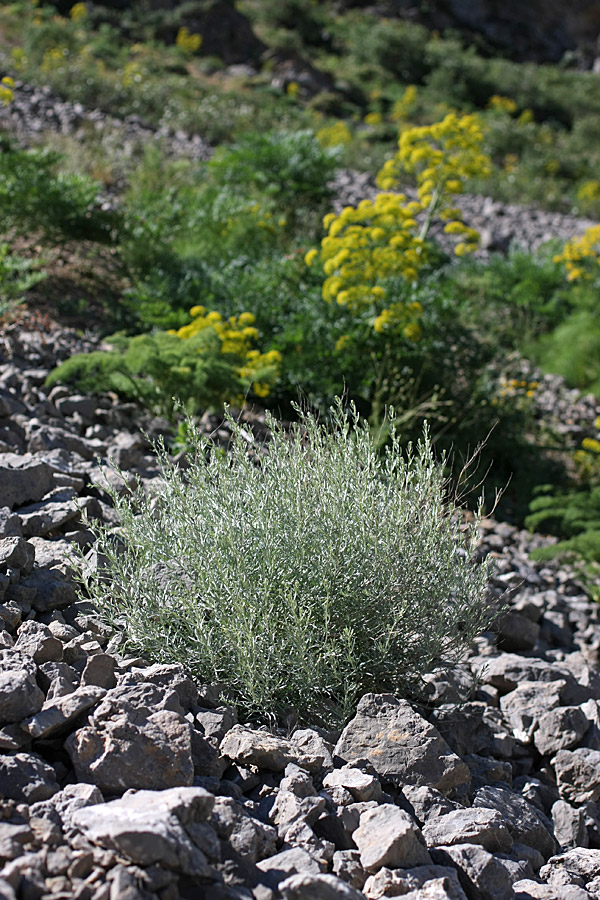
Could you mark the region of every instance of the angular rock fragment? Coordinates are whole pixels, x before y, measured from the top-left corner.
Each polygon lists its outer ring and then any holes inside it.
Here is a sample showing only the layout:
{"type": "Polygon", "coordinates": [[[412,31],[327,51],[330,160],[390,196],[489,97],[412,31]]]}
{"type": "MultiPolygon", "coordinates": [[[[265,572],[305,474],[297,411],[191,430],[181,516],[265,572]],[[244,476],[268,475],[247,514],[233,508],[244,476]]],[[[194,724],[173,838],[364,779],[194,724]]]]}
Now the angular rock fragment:
{"type": "Polygon", "coordinates": [[[581,878],[586,883],[600,875],[600,849],[575,848],[562,854],[551,857],[546,865],[540,871],[540,876],[543,880],[550,881],[553,873],[563,871],[573,878],[581,878]]]}
{"type": "Polygon", "coordinates": [[[294,750],[290,742],[263,731],[255,731],[236,724],[226,735],[220,744],[220,750],[223,755],[243,765],[253,765],[259,768],[276,772],[283,771],[289,762],[296,761],[298,754],[294,750]]]}
{"type": "Polygon", "coordinates": [[[467,896],[473,900],[514,900],[514,894],[509,873],[500,860],[478,845],[470,844],[460,844],[453,846],[436,848],[431,851],[431,856],[436,864],[455,868],[462,887],[467,896]]]}
{"type": "Polygon", "coordinates": [[[506,719],[510,723],[515,737],[522,742],[530,741],[542,715],[560,706],[560,695],[566,684],[563,679],[551,682],[525,682],[500,698],[500,707],[506,719]]]}
{"type": "Polygon", "coordinates": [[[18,569],[23,574],[27,574],[33,569],[35,558],[35,550],[34,546],[19,536],[13,536],[11,537],[6,537],[0,540],[0,568],[9,567],[18,569]]]}
{"type": "Polygon", "coordinates": [[[381,785],[377,778],[359,769],[350,766],[346,766],[340,769],[335,769],[326,775],[322,782],[325,788],[337,786],[343,787],[349,791],[357,802],[379,801],[382,794],[381,785]]]}
{"type": "Polygon", "coordinates": [[[534,734],[534,744],[541,755],[549,755],[554,754],[561,750],[569,749],[577,744],[583,738],[589,727],[589,723],[583,711],[577,706],[562,707],[546,712],[539,718],[538,727],[534,734]]]}
{"type": "Polygon", "coordinates": [[[214,802],[213,796],[203,789],[189,786],[156,792],[144,790],[126,795],[119,800],[87,807],[76,812],[72,817],[72,824],[81,831],[89,841],[110,850],[114,850],[132,862],[143,866],[160,865],[191,876],[212,880],[214,876],[204,854],[194,843],[186,831],[187,827],[206,822],[210,816],[214,802]]]}
{"type": "Polygon", "coordinates": [[[579,804],[600,799],[600,751],[584,748],[573,750],[560,750],[552,760],[556,775],[557,785],[561,798],[570,803],[579,804]]]}
{"type": "Polygon", "coordinates": [[[98,687],[81,687],[70,693],[47,702],[37,714],[21,722],[21,728],[33,739],[47,738],[68,731],[81,714],[100,702],[105,694],[105,689],[98,687]]]}
{"type": "Polygon", "coordinates": [[[216,797],[211,820],[212,824],[220,838],[228,841],[234,850],[254,863],[271,856],[275,853],[277,838],[277,832],[275,828],[254,818],[238,803],[231,798],[223,797],[216,797]]]}
{"type": "Polygon", "coordinates": [[[56,773],[54,769],[36,754],[21,752],[11,755],[0,755],[0,796],[22,803],[33,803],[47,799],[59,791],[59,786],[56,780],[56,773]]]}
{"type": "Polygon", "coordinates": [[[0,453],[0,496],[3,506],[13,507],[40,500],[54,487],[54,479],[52,471],[49,465],[33,455],[28,453],[22,456],[12,453],[0,453]]]}
{"type": "Polygon", "coordinates": [[[19,721],[39,711],[44,703],[44,695],[38,686],[36,680],[37,666],[31,658],[23,655],[13,649],[2,649],[0,653],[0,725],[19,721]]]}
{"type": "Polygon", "coordinates": [[[561,849],[565,850],[576,847],[587,848],[589,840],[586,822],[586,817],[584,809],[577,809],[563,800],[558,800],[553,804],[551,812],[554,826],[554,832],[561,849]]]}
{"type": "Polygon", "coordinates": [[[191,727],[179,714],[164,709],[150,715],[143,722],[134,723],[125,714],[79,729],[67,739],[65,746],[71,758],[78,780],[94,784],[105,794],[119,794],[131,788],[139,790],[159,790],[182,786],[191,786],[194,775],[191,727]]]}
{"type": "Polygon", "coordinates": [[[478,790],[473,800],[473,806],[498,810],[512,835],[514,840],[535,848],[546,858],[555,853],[558,847],[556,840],[552,833],[552,824],[543,813],[532,805],[522,796],[504,787],[494,785],[485,787],[478,790]]]}
{"type": "Polygon", "coordinates": [[[63,652],[63,645],[46,625],[33,620],[29,620],[22,623],[18,631],[18,636],[14,646],[17,651],[31,657],[38,665],[49,662],[57,662],[62,660],[63,652]]]}
{"type": "Polygon", "coordinates": [[[288,877],[297,873],[308,874],[321,874],[321,865],[305,850],[299,847],[291,849],[283,850],[276,854],[257,863],[257,867],[263,874],[262,882],[274,890],[278,890],[278,885],[288,877]]]}
{"type": "Polygon", "coordinates": [[[390,695],[367,694],[360,700],[356,716],[344,729],[335,749],[335,754],[350,763],[359,759],[368,759],[380,777],[385,781],[432,786],[444,793],[449,793],[456,788],[468,785],[471,777],[468,768],[450,749],[435,727],[414,711],[409,704],[390,695]]]}
{"type": "Polygon", "coordinates": [[[431,862],[424,839],[417,825],[406,812],[391,804],[382,804],[363,813],[360,818],[360,827],[352,834],[360,855],[361,863],[365,870],[372,872],[384,866],[409,868],[414,866],[425,865],[431,862]]]}
{"type": "Polygon", "coordinates": [[[291,876],[280,883],[278,888],[284,900],[363,900],[364,895],[348,884],[334,875],[309,874],[303,873],[291,876]]]}
{"type": "Polygon", "coordinates": [[[510,852],[513,845],[513,839],[500,812],[496,810],[479,808],[455,810],[437,818],[433,818],[423,827],[423,835],[428,847],[468,843],[481,845],[491,853],[510,852]]]}

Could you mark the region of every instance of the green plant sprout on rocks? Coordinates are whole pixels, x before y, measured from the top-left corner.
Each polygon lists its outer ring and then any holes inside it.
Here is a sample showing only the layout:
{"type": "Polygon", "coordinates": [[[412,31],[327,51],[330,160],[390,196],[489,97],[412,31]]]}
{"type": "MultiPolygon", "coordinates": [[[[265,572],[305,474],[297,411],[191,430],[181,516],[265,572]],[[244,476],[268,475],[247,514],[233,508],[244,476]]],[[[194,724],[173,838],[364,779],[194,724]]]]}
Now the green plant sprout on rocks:
{"type": "Polygon", "coordinates": [[[447,496],[443,466],[434,461],[427,432],[420,443],[402,454],[393,413],[389,423],[391,439],[383,454],[354,409],[345,413],[339,400],[332,410],[329,430],[298,408],[299,422],[288,431],[270,417],[271,438],[263,446],[230,419],[233,435],[229,453],[220,452],[189,423],[189,467],[183,471],[160,451],[162,475],[151,494],[141,488],[113,498],[121,523],[118,541],[112,530],[95,524],[98,551],[106,557],[106,567],[90,571],[82,560],[79,576],[83,588],[109,624],[125,634],[129,647],[155,660],[182,663],[199,682],[224,683],[223,698],[239,705],[244,715],[265,721],[296,715],[300,721],[336,725],[350,717],[359,698],[367,691],[411,692],[422,674],[435,666],[457,660],[488,622],[491,614],[484,600],[489,564],[475,562],[476,524],[465,526],[447,496]]]}

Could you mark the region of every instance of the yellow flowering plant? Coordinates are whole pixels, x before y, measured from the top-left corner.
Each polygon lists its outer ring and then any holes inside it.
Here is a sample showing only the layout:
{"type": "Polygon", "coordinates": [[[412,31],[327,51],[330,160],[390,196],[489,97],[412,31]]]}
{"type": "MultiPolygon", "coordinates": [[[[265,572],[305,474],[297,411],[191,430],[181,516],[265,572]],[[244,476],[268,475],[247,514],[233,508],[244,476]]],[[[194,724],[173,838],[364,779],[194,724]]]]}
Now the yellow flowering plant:
{"type": "Polygon", "coordinates": [[[600,264],[600,225],[595,225],[587,229],[583,235],[573,238],[566,243],[562,251],[554,257],[554,262],[565,264],[568,281],[582,281],[592,279],[598,276],[600,264]]]}
{"type": "Polygon", "coordinates": [[[190,415],[207,408],[219,409],[226,403],[241,405],[248,393],[263,398],[269,394],[279,375],[281,356],[277,350],[261,352],[255,345],[259,335],[254,325],[254,316],[246,312],[226,318],[217,311],[198,305],[190,310],[190,322],[177,330],[163,331],[129,337],[119,333],[106,340],[111,349],[73,356],[52,372],[48,379],[48,384],[76,382],[82,389],[92,392],[112,390],[127,398],[133,399],[173,421],[178,417],[178,407],[182,404],[190,415]]]}
{"type": "Polygon", "coordinates": [[[14,97],[14,80],[9,76],[5,76],[0,81],[0,105],[5,106],[9,105],[12,101],[14,97]]]}
{"type": "Polygon", "coordinates": [[[421,305],[414,299],[388,302],[388,285],[390,280],[399,278],[410,285],[416,284],[421,269],[428,260],[427,237],[432,223],[436,217],[445,222],[445,233],[460,237],[454,251],[459,257],[477,248],[479,232],[463,223],[460,211],[452,203],[454,196],[462,192],[467,179],[490,173],[490,160],[481,148],[483,136],[478,117],[449,114],[442,121],[430,126],[409,127],[400,134],[398,151],[384,166],[377,178],[378,186],[384,190],[372,200],[365,199],[355,208],[348,205],[338,214],[332,213],[325,217],[323,224],[327,232],[319,250],[313,248],[306,254],[305,261],[310,267],[319,259],[324,271],[323,298],[357,313],[370,311],[372,325],[376,332],[400,331],[408,341],[419,341],[421,305]],[[407,176],[414,176],[417,186],[417,199],[409,201],[405,195],[391,190],[407,176]]]}

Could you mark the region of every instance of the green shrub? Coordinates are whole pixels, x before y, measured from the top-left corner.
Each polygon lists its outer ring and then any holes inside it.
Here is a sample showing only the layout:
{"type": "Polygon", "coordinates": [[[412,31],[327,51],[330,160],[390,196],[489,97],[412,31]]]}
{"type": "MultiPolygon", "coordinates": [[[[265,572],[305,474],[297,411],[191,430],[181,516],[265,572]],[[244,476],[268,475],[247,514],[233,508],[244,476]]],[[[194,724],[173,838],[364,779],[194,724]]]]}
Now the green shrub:
{"type": "Polygon", "coordinates": [[[112,390],[173,421],[181,403],[191,415],[206,409],[222,409],[224,402],[240,403],[251,389],[261,396],[265,396],[276,377],[280,358],[275,350],[262,355],[250,346],[259,332],[250,327],[255,318],[249,314],[224,322],[218,312],[206,313],[202,306],[191,311],[196,318],[177,332],[159,332],[131,337],[120,334],[108,338],[111,349],[76,355],[59,365],[47,378],[48,387],[57,383],[74,383],[81,390],[94,393],[112,390]]]}
{"type": "Polygon", "coordinates": [[[124,632],[131,647],[157,661],[181,662],[199,680],[226,683],[225,698],[240,704],[244,714],[266,719],[296,711],[301,720],[333,725],[347,719],[364,691],[409,691],[426,670],[459,657],[490,618],[484,597],[488,569],[474,562],[476,527],[464,531],[451,503],[446,500],[443,469],[434,462],[427,438],[403,458],[392,424],[392,442],[382,458],[377,453],[367,425],[342,412],[338,402],[331,432],[305,414],[290,434],[270,419],[273,435],[264,453],[236,426],[230,454],[215,451],[191,426],[189,467],[184,473],[163,454],[161,486],[151,499],[142,491],[114,499],[121,521],[122,546],[118,549],[109,529],[99,529],[98,549],[107,555],[107,569],[82,576],[83,585],[108,622],[124,632]]]}
{"type": "Polygon", "coordinates": [[[1,150],[2,177],[0,181],[0,232],[12,228],[22,232],[40,228],[50,235],[75,237],[81,239],[108,240],[116,223],[116,217],[101,210],[96,204],[99,185],[86,176],[62,174],[59,170],[60,155],[42,150],[24,150],[7,148],[1,150]]]}
{"type": "Polygon", "coordinates": [[[532,530],[543,530],[553,534],[563,535],[564,539],[555,544],[540,548],[532,553],[533,558],[543,560],[566,554],[578,556],[588,562],[600,562],[600,485],[595,485],[586,490],[554,492],[554,486],[546,485],[539,489],[539,494],[530,504],[530,514],[525,521],[526,526],[532,530]]]}
{"type": "Polygon", "coordinates": [[[37,270],[36,266],[32,260],[10,253],[10,246],[5,243],[0,245],[0,315],[4,315],[14,309],[23,299],[23,294],[46,277],[44,273],[37,270]]]}

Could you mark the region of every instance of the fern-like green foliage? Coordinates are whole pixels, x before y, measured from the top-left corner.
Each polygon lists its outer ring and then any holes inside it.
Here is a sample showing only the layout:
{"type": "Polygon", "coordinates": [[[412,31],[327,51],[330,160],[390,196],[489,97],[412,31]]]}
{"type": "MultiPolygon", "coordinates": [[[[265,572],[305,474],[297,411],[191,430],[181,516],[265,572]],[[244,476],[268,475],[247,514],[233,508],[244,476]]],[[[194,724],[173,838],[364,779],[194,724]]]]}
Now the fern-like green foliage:
{"type": "MultiPolygon", "coordinates": [[[[125,399],[136,401],[151,411],[175,421],[177,407],[182,404],[190,415],[208,408],[220,408],[225,402],[234,403],[242,398],[250,389],[250,379],[239,373],[239,359],[232,354],[223,354],[218,336],[213,329],[207,328],[191,338],[182,341],[175,333],[159,332],[131,337],[121,334],[114,335],[107,341],[110,349],[75,355],[56,368],[48,377],[46,384],[50,386],[58,383],[77,384],[79,390],[90,393],[113,391],[125,399]]],[[[269,381],[273,374],[273,366],[265,366],[264,371],[255,371],[252,379],[269,381]]]]}
{"type": "Polygon", "coordinates": [[[530,503],[531,514],[525,520],[526,527],[537,530],[541,526],[550,532],[564,536],[564,539],[553,545],[536,550],[531,556],[536,559],[549,559],[564,553],[574,553],[589,562],[600,561],[600,484],[586,491],[550,493],[552,487],[547,485],[540,489],[540,495],[530,503]]]}

